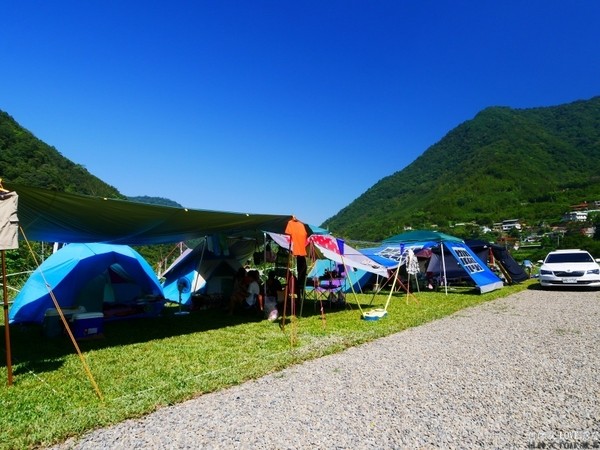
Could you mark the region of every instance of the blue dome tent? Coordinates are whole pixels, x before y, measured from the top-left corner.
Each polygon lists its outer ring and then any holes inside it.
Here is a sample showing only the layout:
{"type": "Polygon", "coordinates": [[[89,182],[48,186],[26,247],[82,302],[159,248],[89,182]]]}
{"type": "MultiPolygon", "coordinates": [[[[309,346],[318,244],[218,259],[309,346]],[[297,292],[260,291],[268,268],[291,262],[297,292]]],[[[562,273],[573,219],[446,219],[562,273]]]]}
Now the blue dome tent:
{"type": "Polygon", "coordinates": [[[137,309],[133,306],[143,305],[139,313],[149,312],[147,307],[150,302],[163,301],[162,289],[158,279],[151,267],[138,252],[128,246],[94,243],[89,244],[69,244],[59,250],[46,259],[31,275],[15,299],[9,314],[10,323],[43,323],[46,311],[54,306],[50,292],[50,288],[61,308],[72,308],[83,307],[88,312],[104,312],[117,307],[127,307],[131,313],[137,309]]]}

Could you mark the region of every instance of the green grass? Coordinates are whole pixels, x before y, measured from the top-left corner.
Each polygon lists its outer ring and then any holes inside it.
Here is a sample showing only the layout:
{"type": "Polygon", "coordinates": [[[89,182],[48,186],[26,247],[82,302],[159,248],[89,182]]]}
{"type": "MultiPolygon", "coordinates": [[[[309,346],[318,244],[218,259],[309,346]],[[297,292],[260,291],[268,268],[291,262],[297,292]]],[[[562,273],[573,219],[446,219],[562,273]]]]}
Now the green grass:
{"type": "MultiPolygon", "coordinates": [[[[449,315],[461,309],[508,295],[526,288],[536,282],[532,281],[482,295],[466,290],[461,291],[416,293],[417,302],[399,293],[393,296],[386,317],[376,321],[362,321],[353,295],[348,295],[350,309],[326,312],[325,321],[317,314],[312,301],[305,301],[303,316],[288,322],[282,330],[279,324],[247,317],[229,316],[218,310],[199,311],[185,316],[174,316],[170,307],[164,317],[106,323],[103,337],[78,343],[99,387],[103,400],[99,399],[71,342],[65,337],[50,339],[43,337],[39,327],[11,326],[14,384],[8,388],[4,352],[0,364],[0,449],[29,448],[55,443],[89,430],[146,414],[160,407],[244,382],[301,362],[341,351],[347,348],[449,315]]],[[[384,306],[387,296],[357,295],[364,310],[384,306]]]]}

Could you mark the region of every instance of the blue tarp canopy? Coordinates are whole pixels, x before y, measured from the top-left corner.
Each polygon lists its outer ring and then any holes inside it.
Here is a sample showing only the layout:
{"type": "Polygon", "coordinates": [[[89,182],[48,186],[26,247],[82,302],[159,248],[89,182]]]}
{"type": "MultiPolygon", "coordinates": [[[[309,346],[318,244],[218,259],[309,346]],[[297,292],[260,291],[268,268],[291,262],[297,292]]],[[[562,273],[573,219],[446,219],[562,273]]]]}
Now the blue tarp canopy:
{"type": "Polygon", "coordinates": [[[9,323],[30,322],[42,323],[47,309],[55,307],[50,294],[50,288],[61,308],[72,308],[83,305],[88,312],[101,312],[104,302],[117,303],[134,302],[138,299],[146,297],[162,298],[162,288],[156,275],[151,267],[138,252],[127,246],[93,243],[89,244],[69,244],[51,255],[31,275],[15,299],[9,314],[9,323]]]}

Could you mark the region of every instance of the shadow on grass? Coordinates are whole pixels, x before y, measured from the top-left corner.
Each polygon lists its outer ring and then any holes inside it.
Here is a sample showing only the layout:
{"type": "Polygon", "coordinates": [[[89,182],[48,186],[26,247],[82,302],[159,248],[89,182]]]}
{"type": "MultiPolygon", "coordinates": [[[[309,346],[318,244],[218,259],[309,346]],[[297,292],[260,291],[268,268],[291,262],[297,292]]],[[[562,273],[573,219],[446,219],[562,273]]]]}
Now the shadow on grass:
{"type": "MultiPolygon", "coordinates": [[[[166,307],[160,317],[149,318],[122,319],[104,322],[104,332],[102,336],[79,340],[78,345],[83,352],[147,342],[219,329],[239,326],[245,324],[263,322],[274,327],[284,327],[291,323],[290,307],[286,309],[285,323],[281,318],[270,325],[260,312],[246,312],[229,316],[225,309],[210,309],[195,311],[181,315],[175,314],[180,310],[175,307],[166,307]]],[[[53,338],[44,337],[41,325],[14,325],[10,327],[11,337],[12,359],[16,374],[28,372],[41,373],[55,370],[64,364],[66,357],[75,354],[75,348],[66,334],[53,338]]],[[[321,316],[321,306],[325,316],[339,312],[350,311],[360,312],[383,307],[390,292],[380,292],[375,303],[370,295],[363,294],[357,298],[351,293],[346,295],[346,303],[337,304],[306,298],[303,305],[296,304],[296,312],[300,320],[321,316]]],[[[465,295],[470,297],[480,295],[474,287],[462,286],[449,288],[448,293],[465,295]]],[[[419,304],[418,299],[413,302],[406,292],[399,291],[392,294],[392,302],[412,303],[419,304]]],[[[5,358],[1,358],[0,367],[5,367],[5,358]]],[[[0,333],[4,334],[3,326],[0,326],[0,333]]],[[[438,290],[437,294],[444,294],[443,290],[438,290]]],[[[413,292],[418,297],[421,293],[413,292]]]]}
{"type": "MultiPolygon", "coordinates": [[[[197,311],[182,315],[175,315],[175,308],[165,308],[163,315],[155,317],[124,319],[104,322],[103,335],[78,340],[77,343],[82,352],[116,346],[127,345],[206,331],[220,328],[229,327],[262,320],[258,315],[238,315],[228,316],[223,310],[211,310],[197,311]]],[[[37,324],[19,324],[10,326],[11,343],[13,362],[16,366],[15,373],[24,372],[31,370],[37,373],[54,370],[64,362],[64,356],[75,353],[75,349],[67,333],[52,338],[44,336],[42,326],[37,324]]],[[[0,361],[0,367],[5,366],[6,360],[0,361]]],[[[4,336],[4,325],[0,331],[4,336]]]]}
{"type": "MultiPolygon", "coordinates": [[[[177,308],[166,307],[161,316],[153,317],[124,319],[105,321],[102,335],[78,340],[77,344],[82,352],[146,342],[229,327],[233,327],[254,322],[266,321],[261,312],[243,312],[230,315],[223,309],[211,309],[196,311],[180,315],[177,308]]],[[[42,325],[36,324],[17,324],[10,327],[12,361],[16,375],[32,371],[38,373],[54,371],[64,364],[65,357],[77,353],[67,333],[52,338],[44,336],[42,325]]],[[[306,299],[302,308],[302,318],[320,315],[320,303],[313,300],[306,299]]],[[[285,324],[279,319],[272,324],[276,327],[289,324],[291,320],[289,307],[286,312],[285,324]]],[[[324,307],[325,314],[342,310],[334,307],[324,307]]],[[[6,367],[5,355],[0,362],[0,368],[6,367]]],[[[4,325],[0,325],[0,334],[4,336],[4,325]]],[[[296,306],[296,312],[300,317],[300,306],[296,306]]],[[[348,308],[355,308],[357,304],[353,304],[348,308]]]]}

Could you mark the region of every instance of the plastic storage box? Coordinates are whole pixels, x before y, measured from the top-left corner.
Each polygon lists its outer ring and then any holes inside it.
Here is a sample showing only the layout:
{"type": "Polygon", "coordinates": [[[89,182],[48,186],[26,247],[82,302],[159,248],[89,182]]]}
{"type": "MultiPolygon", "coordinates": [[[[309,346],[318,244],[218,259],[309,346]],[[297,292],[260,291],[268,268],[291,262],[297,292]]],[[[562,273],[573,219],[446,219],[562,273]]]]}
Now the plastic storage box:
{"type": "Polygon", "coordinates": [[[76,339],[86,338],[103,334],[104,314],[99,312],[95,313],[91,312],[89,313],[84,313],[74,314],[72,318],[72,324],[71,328],[73,334],[76,339]]]}
{"type": "MultiPolygon", "coordinates": [[[[50,308],[46,310],[42,326],[44,336],[49,337],[56,337],[64,334],[64,329],[62,321],[58,312],[55,308],[50,308]]],[[[63,308],[62,310],[63,314],[67,320],[71,320],[74,314],[85,313],[86,311],[84,307],[80,307],[76,308],[63,308]]]]}

